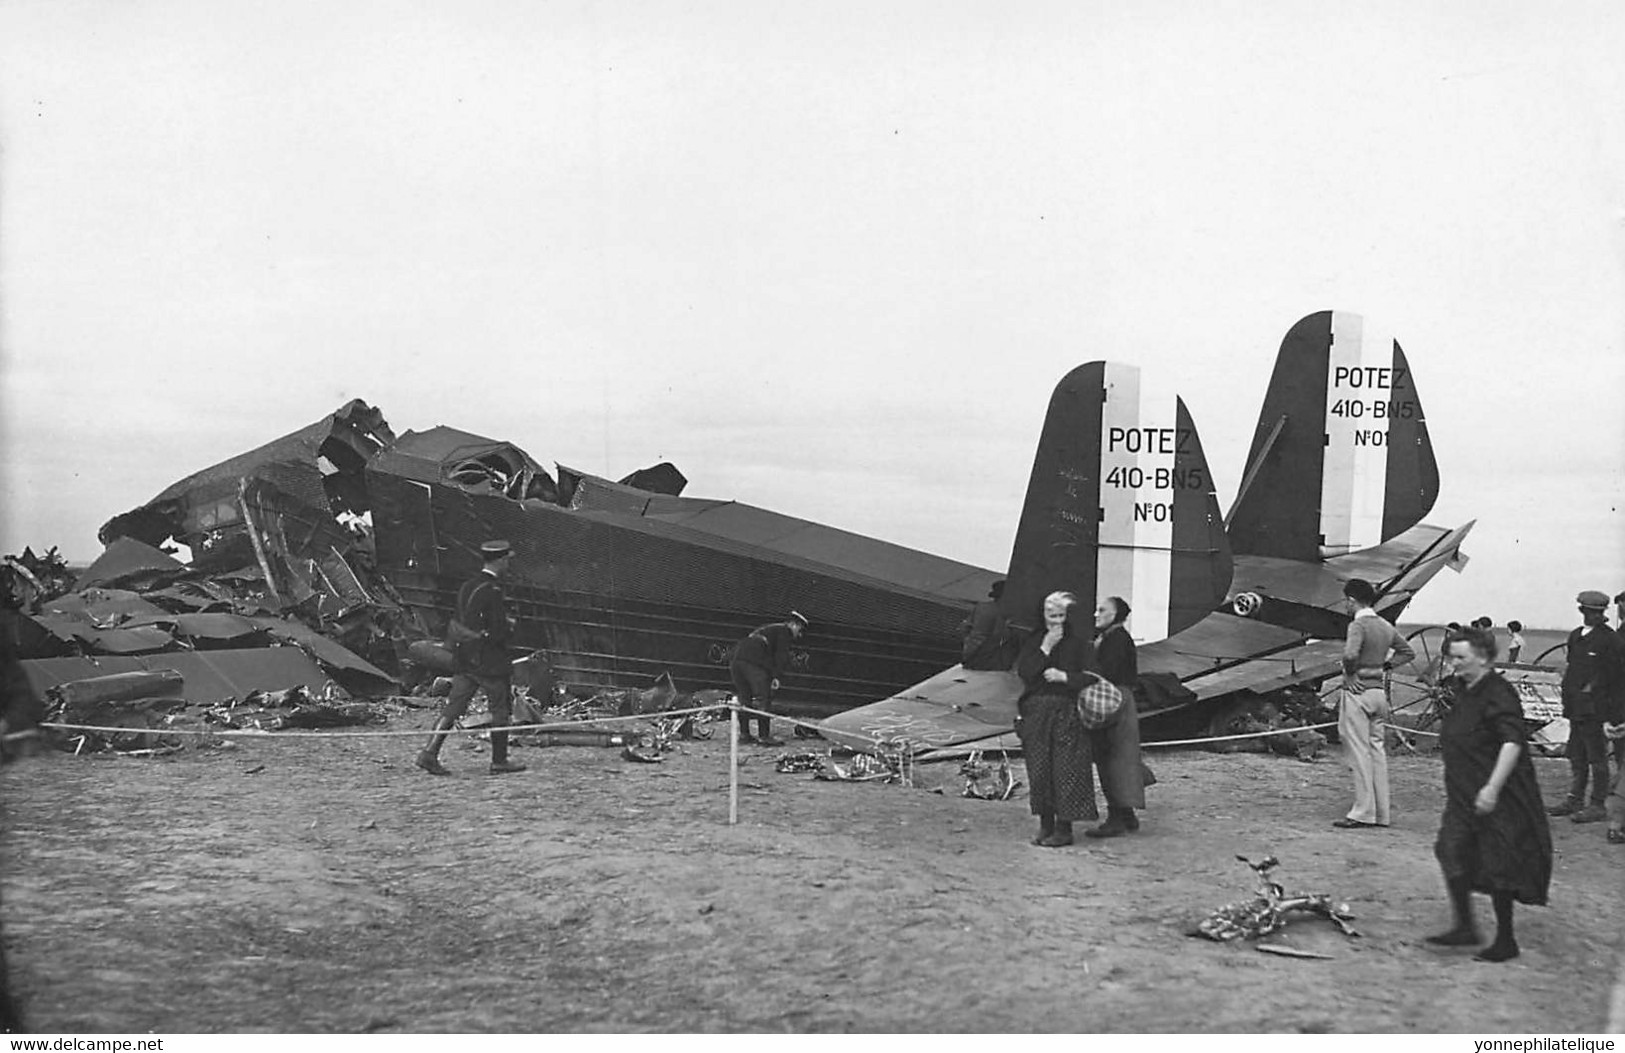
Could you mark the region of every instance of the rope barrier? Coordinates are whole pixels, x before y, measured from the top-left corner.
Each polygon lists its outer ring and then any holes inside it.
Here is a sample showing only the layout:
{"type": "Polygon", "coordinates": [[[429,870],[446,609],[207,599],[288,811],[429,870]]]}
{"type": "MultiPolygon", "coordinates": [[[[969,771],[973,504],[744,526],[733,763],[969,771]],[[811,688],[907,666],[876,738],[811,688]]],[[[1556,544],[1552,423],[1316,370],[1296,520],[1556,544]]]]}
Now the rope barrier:
{"type": "MultiPolygon", "coordinates": [[[[1292,734],[1305,731],[1316,731],[1336,727],[1338,722],[1331,721],[1316,724],[1229,735],[1153,742],[1141,742],[1141,748],[1160,748],[1191,745],[1198,745],[1215,742],[1236,741],[1292,734]]],[[[790,724],[822,730],[818,724],[783,715],[743,706],[737,708],[738,713],[780,720],[790,724]]],[[[1438,733],[1406,728],[1390,724],[1393,729],[1409,733],[1438,737],[1438,733]]],[[[873,736],[873,740],[877,745],[887,740],[873,736]]],[[[932,746],[931,749],[947,748],[932,746]]]]}
{"type": "Polygon", "coordinates": [[[56,730],[129,734],[147,734],[220,738],[245,738],[257,740],[303,740],[337,738],[422,738],[425,734],[472,735],[498,730],[514,732],[586,729],[592,725],[655,720],[711,712],[723,707],[716,705],[638,715],[590,718],[586,720],[491,727],[449,729],[444,732],[429,730],[360,732],[356,731],[274,731],[246,729],[228,730],[127,726],[101,726],[43,722],[37,726],[56,730]]]}
{"type": "MultiPolygon", "coordinates": [[[[158,735],[207,738],[240,738],[258,740],[310,740],[314,739],[419,738],[431,731],[273,731],[254,729],[203,729],[160,727],[83,725],[56,722],[42,722],[37,727],[60,731],[158,735]]],[[[584,720],[450,729],[440,733],[454,736],[483,734],[493,730],[517,732],[575,730],[589,730],[595,725],[630,723],[713,712],[723,708],[741,714],[783,721],[791,725],[822,731],[822,726],[815,722],[745,706],[720,705],[624,716],[595,717],[584,720]]],[[[1337,726],[1336,721],[1302,726],[1236,734],[1141,743],[1142,748],[1164,748],[1263,738],[1306,731],[1317,731],[1337,726]]],[[[1395,731],[1439,738],[1439,733],[1390,724],[1395,731]]],[[[0,737],[0,742],[29,737],[32,732],[16,732],[0,737]]],[[[878,745],[887,740],[877,736],[872,739],[878,745]]]]}
{"type": "Polygon", "coordinates": [[[1280,735],[1288,735],[1305,731],[1316,731],[1337,726],[1336,721],[1289,728],[1280,728],[1272,730],[1211,737],[1141,743],[1141,748],[1166,747],[1203,744],[1213,742],[1236,741],[1280,735]]]}

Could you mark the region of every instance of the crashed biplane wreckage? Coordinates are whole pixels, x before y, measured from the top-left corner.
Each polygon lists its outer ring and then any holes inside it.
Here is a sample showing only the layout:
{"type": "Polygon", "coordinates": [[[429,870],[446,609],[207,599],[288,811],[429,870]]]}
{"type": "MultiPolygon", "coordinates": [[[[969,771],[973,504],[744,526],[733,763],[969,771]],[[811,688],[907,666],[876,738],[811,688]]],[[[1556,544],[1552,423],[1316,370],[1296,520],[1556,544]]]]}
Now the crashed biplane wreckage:
{"type": "Polygon", "coordinates": [[[670,463],[643,469],[617,482],[561,466],[554,476],[515,445],[442,426],[396,436],[375,408],[356,400],[308,428],[189,477],[102,527],[101,541],[186,545],[197,564],[256,577],[272,603],[299,609],[380,664],[405,658],[412,640],[442,635],[458,586],[479,568],[479,544],[500,536],[514,545],[507,592],[517,616],[516,648],[547,651],[559,683],[577,689],[640,687],[666,672],[691,689],[727,685],[731,647],[747,632],[795,607],[816,626],[793,656],[793,707],[822,716],[893,691],[952,661],[959,651],[958,623],[998,576],[989,571],[740,503],[681,496],[687,481],[670,463]]]}

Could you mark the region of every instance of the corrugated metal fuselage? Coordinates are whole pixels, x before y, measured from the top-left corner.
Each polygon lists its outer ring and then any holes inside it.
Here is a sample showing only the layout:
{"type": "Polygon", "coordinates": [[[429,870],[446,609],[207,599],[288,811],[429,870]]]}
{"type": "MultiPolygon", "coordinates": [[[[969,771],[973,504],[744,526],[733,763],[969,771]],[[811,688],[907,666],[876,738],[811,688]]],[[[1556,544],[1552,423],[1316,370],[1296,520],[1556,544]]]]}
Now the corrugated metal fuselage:
{"type": "Polygon", "coordinates": [[[374,507],[378,565],[407,604],[423,613],[437,632],[450,614],[457,589],[480,565],[476,550],[483,539],[505,537],[515,549],[506,587],[517,623],[516,646],[548,651],[561,682],[576,688],[643,687],[667,671],[683,690],[728,687],[731,649],[751,629],[798,609],[811,618],[812,628],[798,643],[781,697],[788,710],[820,716],[879,699],[958,661],[958,626],[970,606],[963,598],[940,595],[650,518],[477,493],[415,476],[434,471],[386,459],[382,463],[369,467],[368,484],[374,507]]]}

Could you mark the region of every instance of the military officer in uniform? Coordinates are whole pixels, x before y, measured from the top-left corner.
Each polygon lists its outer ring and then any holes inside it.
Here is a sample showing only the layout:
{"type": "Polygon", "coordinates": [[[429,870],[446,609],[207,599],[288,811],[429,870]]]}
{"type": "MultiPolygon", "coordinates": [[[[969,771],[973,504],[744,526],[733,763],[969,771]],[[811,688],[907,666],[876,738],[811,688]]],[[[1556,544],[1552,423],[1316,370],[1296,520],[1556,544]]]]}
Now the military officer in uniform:
{"type": "Polygon", "coordinates": [[[1625,644],[1606,623],[1607,594],[1589,589],[1576,598],[1584,624],[1571,632],[1567,641],[1567,663],[1561,684],[1564,717],[1570,722],[1570,734],[1566,751],[1571,767],[1571,783],[1565,801],[1548,809],[1548,815],[1568,817],[1579,824],[1606,819],[1605,801],[1609,790],[1608,747],[1605,726],[1625,719],[1620,710],[1625,684],[1625,644]]]}
{"type": "MultiPolygon", "coordinates": [[[[774,696],[780,685],[780,678],[789,667],[793,642],[801,636],[808,624],[807,617],[792,610],[787,620],[759,627],[746,636],[737,646],[730,667],[731,678],[741,706],[772,713],[774,696]]],[[[753,740],[748,730],[749,717],[742,718],[741,741],[752,741],[769,746],[777,746],[783,743],[771,737],[771,720],[767,716],[756,716],[757,734],[753,740]]]]}
{"type": "Polygon", "coordinates": [[[439,752],[449,731],[464,714],[477,688],[485,690],[491,716],[491,775],[525,771],[526,765],[508,760],[508,726],[511,722],[511,660],[507,651],[512,629],[500,580],[511,560],[511,547],[507,541],[486,542],[480,549],[484,563],[481,571],[462,586],[457,596],[455,620],[476,637],[452,644],[456,663],[453,686],[431,737],[416,758],[416,765],[433,775],[451,774],[439,760],[439,752]]]}

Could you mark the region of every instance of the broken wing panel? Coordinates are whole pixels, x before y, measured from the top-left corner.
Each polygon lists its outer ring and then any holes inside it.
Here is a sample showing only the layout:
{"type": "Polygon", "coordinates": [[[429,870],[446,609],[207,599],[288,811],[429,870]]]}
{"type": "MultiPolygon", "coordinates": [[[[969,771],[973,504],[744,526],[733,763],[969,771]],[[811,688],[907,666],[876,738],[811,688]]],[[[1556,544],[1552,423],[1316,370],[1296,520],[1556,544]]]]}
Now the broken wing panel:
{"type": "Polygon", "coordinates": [[[844,712],[822,722],[820,728],[825,737],[855,747],[868,747],[881,740],[903,740],[918,749],[943,747],[984,739],[1011,730],[1024,684],[1011,672],[967,670],[957,665],[880,702],[844,712]]]}
{"type": "Polygon", "coordinates": [[[319,693],[328,678],[307,655],[291,647],[197,652],[183,652],[146,656],[109,656],[98,658],[62,658],[29,660],[18,662],[33,697],[44,705],[47,689],[64,683],[118,673],[168,669],[180,673],[184,681],[183,694],[187,702],[212,705],[229,698],[243,698],[253,690],[277,690],[301,685],[319,693]]]}

